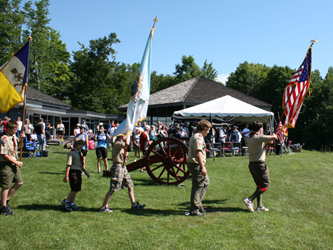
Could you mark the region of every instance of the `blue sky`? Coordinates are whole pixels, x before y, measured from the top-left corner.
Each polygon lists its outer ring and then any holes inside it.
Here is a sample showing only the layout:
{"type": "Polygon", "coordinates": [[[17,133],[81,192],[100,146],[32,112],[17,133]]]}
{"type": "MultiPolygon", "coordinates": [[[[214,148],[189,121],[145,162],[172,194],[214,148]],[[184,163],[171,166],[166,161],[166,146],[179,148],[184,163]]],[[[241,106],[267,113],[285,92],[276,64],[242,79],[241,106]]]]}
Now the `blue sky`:
{"type": "Polygon", "coordinates": [[[333,1],[327,0],[308,1],[290,0],[268,1],[259,0],[249,1],[199,0],[138,1],[130,0],[126,1],[90,0],[52,0],[49,8],[51,21],[50,26],[60,32],[61,38],[66,45],[69,52],[79,50],[78,41],[88,46],[89,40],[101,38],[115,31],[121,43],[114,46],[117,61],[132,64],[136,62],[140,62],[153,20],[157,16],[158,20],[154,35],[152,58],[152,69],[161,74],[172,74],[175,70],[175,64],[180,64],[182,55],[193,55],[198,66],[202,67],[205,60],[213,63],[213,67],[218,71],[220,80],[225,81],[225,76],[235,71],[239,64],[245,61],[269,65],[288,66],[293,69],[297,69],[302,62],[312,39],[317,38],[319,43],[313,46],[313,70],[318,69],[324,78],[328,68],[333,65],[333,34],[332,30],[333,16],[333,1]]]}

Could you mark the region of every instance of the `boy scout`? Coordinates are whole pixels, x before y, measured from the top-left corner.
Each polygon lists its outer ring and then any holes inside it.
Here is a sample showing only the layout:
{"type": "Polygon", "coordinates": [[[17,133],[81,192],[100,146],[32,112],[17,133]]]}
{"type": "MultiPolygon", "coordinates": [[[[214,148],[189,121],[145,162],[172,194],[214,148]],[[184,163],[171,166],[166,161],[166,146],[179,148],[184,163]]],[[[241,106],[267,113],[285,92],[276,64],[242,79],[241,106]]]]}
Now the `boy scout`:
{"type": "Polygon", "coordinates": [[[252,213],[254,211],[253,204],[254,199],[257,199],[257,206],[256,211],[269,211],[269,209],[264,207],[262,203],[262,194],[269,188],[270,184],[270,180],[268,167],[265,163],[266,155],[265,148],[265,144],[273,140],[277,140],[276,134],[270,135],[263,135],[263,123],[255,121],[252,126],[252,130],[249,138],[247,142],[249,153],[249,169],[251,173],[255,183],[257,187],[256,190],[250,197],[243,200],[245,204],[252,213]]]}
{"type": "Polygon", "coordinates": [[[108,204],[114,192],[120,191],[120,188],[128,188],[128,194],[132,205],[131,209],[143,209],[145,206],[145,204],[140,204],[136,202],[134,196],[133,183],[129,174],[127,170],[126,166],[124,166],[125,153],[124,149],[128,147],[130,140],[130,135],[127,135],[126,141],[124,142],[125,136],[119,134],[113,145],[112,154],[113,165],[111,168],[111,174],[110,189],[106,195],[102,206],[99,211],[102,212],[114,212],[110,209],[108,204]]]}
{"type": "Polygon", "coordinates": [[[21,176],[20,169],[23,165],[22,161],[17,161],[17,150],[22,146],[23,138],[25,137],[24,133],[21,133],[19,141],[15,134],[18,126],[17,122],[13,120],[9,120],[6,125],[6,132],[3,133],[0,139],[0,185],[2,189],[1,194],[1,214],[6,215],[15,215],[8,204],[10,199],[13,195],[23,183],[22,177],[21,176]],[[14,180],[15,184],[11,187],[14,180]]]}
{"type": "Polygon", "coordinates": [[[206,161],[206,147],[204,139],[208,134],[211,127],[211,123],[206,120],[202,120],[198,123],[196,128],[197,132],[193,134],[189,142],[188,158],[188,162],[187,166],[192,176],[192,180],[191,201],[190,213],[186,213],[186,215],[205,216],[205,210],[202,206],[202,201],[205,195],[209,185],[209,179],[205,165],[206,161]]]}

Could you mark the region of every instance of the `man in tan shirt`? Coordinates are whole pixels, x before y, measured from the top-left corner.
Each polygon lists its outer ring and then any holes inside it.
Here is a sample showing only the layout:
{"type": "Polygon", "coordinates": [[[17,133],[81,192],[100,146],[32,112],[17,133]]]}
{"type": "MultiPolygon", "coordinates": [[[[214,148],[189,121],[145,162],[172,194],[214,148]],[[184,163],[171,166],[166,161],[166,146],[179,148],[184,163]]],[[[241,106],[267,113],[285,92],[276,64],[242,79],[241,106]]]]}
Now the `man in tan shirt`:
{"type": "Polygon", "coordinates": [[[262,194],[269,188],[270,184],[269,171],[267,166],[265,162],[266,157],[265,144],[273,140],[277,140],[276,134],[270,135],[263,135],[263,123],[255,121],[252,125],[252,130],[249,138],[247,142],[249,153],[249,169],[255,182],[257,186],[256,191],[249,197],[243,200],[245,204],[252,213],[254,210],[253,206],[253,202],[257,197],[257,206],[256,211],[268,211],[269,209],[264,207],[262,203],[262,194]]]}
{"type": "Polygon", "coordinates": [[[202,201],[205,195],[209,185],[209,178],[207,174],[206,165],[206,145],[204,139],[208,134],[211,127],[211,123],[206,120],[201,120],[197,125],[196,129],[196,133],[193,134],[189,142],[188,158],[187,165],[192,177],[191,202],[190,213],[186,213],[186,215],[203,216],[206,211],[202,206],[202,201]]]}

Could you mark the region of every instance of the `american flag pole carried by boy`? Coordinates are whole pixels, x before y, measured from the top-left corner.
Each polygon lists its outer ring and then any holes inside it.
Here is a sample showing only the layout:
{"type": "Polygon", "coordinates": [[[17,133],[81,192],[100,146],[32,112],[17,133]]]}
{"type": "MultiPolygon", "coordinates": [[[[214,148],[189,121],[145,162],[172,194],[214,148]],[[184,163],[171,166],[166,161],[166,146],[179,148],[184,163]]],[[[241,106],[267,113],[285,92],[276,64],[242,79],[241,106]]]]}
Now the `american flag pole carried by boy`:
{"type": "Polygon", "coordinates": [[[283,104],[282,106],[284,110],[277,127],[276,132],[275,132],[282,146],[283,140],[283,133],[288,134],[288,128],[294,128],[296,124],[303,102],[306,95],[309,90],[311,79],[312,52],[312,44],[319,42],[315,39],[313,39],[309,48],[307,52],[304,60],[290,81],[285,89],[283,96],[283,104]],[[284,122],[282,123],[283,116],[285,116],[284,122]]]}

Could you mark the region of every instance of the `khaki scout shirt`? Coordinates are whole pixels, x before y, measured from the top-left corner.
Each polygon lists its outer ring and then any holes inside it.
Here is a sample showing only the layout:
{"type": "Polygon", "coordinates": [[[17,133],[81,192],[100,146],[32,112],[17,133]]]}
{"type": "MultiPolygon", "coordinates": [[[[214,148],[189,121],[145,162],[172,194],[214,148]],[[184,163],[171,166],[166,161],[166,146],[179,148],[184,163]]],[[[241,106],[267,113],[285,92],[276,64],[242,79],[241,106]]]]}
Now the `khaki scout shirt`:
{"type": "Polygon", "coordinates": [[[256,135],[254,135],[248,139],[247,143],[249,154],[249,161],[252,162],[265,162],[266,156],[266,152],[264,148],[266,143],[270,141],[271,141],[271,136],[254,134],[256,135]]]}
{"type": "Polygon", "coordinates": [[[194,163],[199,164],[196,159],[195,156],[195,151],[199,149],[202,155],[204,165],[206,162],[206,150],[205,152],[206,146],[203,135],[199,132],[192,135],[189,142],[188,159],[187,163],[194,163]]]}
{"type": "Polygon", "coordinates": [[[73,151],[72,149],[68,154],[67,165],[69,165],[71,170],[82,170],[82,161],[81,154],[75,147],[73,151]]]}
{"type": "Polygon", "coordinates": [[[119,163],[123,163],[124,161],[124,152],[125,154],[124,148],[126,147],[126,143],[123,141],[118,141],[116,140],[113,145],[112,150],[112,157],[113,163],[114,165],[119,163]]]}
{"type": "Polygon", "coordinates": [[[18,145],[19,141],[15,134],[12,136],[11,136],[7,133],[6,133],[2,135],[0,139],[0,152],[1,156],[0,158],[0,162],[4,162],[8,161],[4,159],[2,155],[8,155],[15,160],[17,160],[17,153],[18,145]]]}

